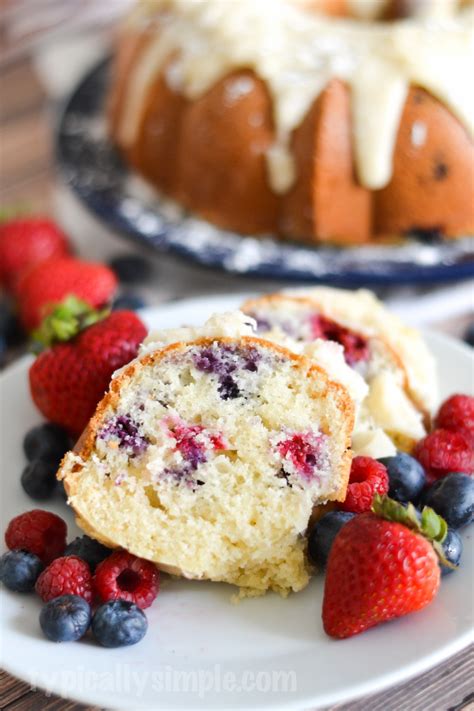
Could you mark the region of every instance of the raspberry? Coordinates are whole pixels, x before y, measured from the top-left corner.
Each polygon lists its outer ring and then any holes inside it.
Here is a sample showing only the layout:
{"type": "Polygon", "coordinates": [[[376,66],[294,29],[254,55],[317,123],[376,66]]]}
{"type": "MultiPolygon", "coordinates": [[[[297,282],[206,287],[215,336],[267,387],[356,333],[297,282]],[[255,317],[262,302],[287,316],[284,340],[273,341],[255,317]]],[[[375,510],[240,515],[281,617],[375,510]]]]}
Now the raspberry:
{"type": "Polygon", "coordinates": [[[389,477],[385,466],[374,459],[364,456],[358,456],[353,459],[352,463],[348,488],[345,501],[339,504],[338,507],[343,510],[358,513],[370,511],[374,495],[377,493],[381,495],[387,494],[389,487],[389,477]]]}
{"type": "Polygon", "coordinates": [[[325,444],[325,436],[321,434],[309,431],[301,433],[294,433],[288,439],[284,439],[277,444],[277,450],[283,461],[283,470],[290,474],[292,473],[296,474],[310,482],[315,476],[315,470],[324,468],[326,455],[325,444]]]}
{"type": "Polygon", "coordinates": [[[153,563],[139,558],[125,551],[116,551],[110,556],[97,566],[94,578],[95,591],[102,601],[119,599],[134,603],[141,609],[145,609],[151,605],[159,591],[159,572],[153,563]]]}
{"type": "Polygon", "coordinates": [[[89,566],[87,563],[76,556],[64,556],[56,559],[43,571],[36,582],[35,590],[45,603],[53,599],[65,595],[76,595],[81,597],[89,603],[91,603],[93,594],[92,577],[89,566]]]}
{"type": "Polygon", "coordinates": [[[54,559],[62,554],[66,545],[67,525],[61,518],[50,512],[36,509],[19,515],[11,520],[5,533],[5,540],[7,547],[11,550],[20,549],[33,553],[39,557],[43,563],[47,565],[54,559]]]}
{"type": "Polygon", "coordinates": [[[445,429],[437,429],[418,442],[414,451],[414,455],[424,468],[429,482],[440,478],[451,472],[456,472],[470,474],[474,474],[474,451],[462,434],[445,429]]]}
{"type": "Polygon", "coordinates": [[[446,400],[441,406],[438,412],[435,422],[437,428],[458,432],[463,435],[470,445],[474,448],[474,397],[461,394],[455,394],[446,400]]]}
{"type": "Polygon", "coordinates": [[[362,361],[367,361],[370,356],[370,351],[367,339],[363,336],[335,322],[320,314],[316,314],[311,319],[312,334],[313,338],[319,338],[332,341],[338,343],[343,347],[345,359],[348,365],[353,367],[362,361]]]}

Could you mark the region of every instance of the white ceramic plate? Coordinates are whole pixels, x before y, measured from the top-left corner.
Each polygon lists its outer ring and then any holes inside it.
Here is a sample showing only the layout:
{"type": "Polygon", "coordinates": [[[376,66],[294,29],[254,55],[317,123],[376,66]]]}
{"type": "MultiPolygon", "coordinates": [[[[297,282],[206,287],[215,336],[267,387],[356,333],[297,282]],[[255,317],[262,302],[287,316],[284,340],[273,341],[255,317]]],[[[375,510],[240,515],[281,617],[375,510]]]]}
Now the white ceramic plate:
{"type": "MultiPolygon", "coordinates": [[[[426,610],[382,626],[345,641],[334,641],[324,634],[321,622],[323,579],[318,575],[305,590],[284,600],[274,594],[233,605],[230,601],[233,588],[220,584],[168,580],[148,614],[150,630],[142,643],[132,647],[106,651],[90,641],[57,645],[44,640],[38,626],[39,599],[2,591],[2,667],[33,685],[96,706],[120,709],[222,709],[226,708],[297,709],[335,704],[378,691],[422,672],[464,648],[473,638],[472,604],[474,575],[472,530],[463,531],[465,548],[462,568],[445,579],[438,597],[426,610]]],[[[2,531],[14,515],[37,506],[22,491],[18,480],[23,467],[22,438],[27,429],[41,420],[28,395],[27,370],[30,361],[27,357],[6,371],[0,379],[1,421],[2,531]]],[[[438,334],[426,335],[438,362],[443,397],[457,391],[472,391],[473,358],[468,347],[438,334]]],[[[199,324],[214,311],[235,308],[242,300],[236,296],[208,298],[163,306],[144,314],[151,327],[169,327],[184,323],[199,324]]],[[[78,533],[66,505],[59,500],[44,506],[67,518],[71,538],[78,533]]]]}

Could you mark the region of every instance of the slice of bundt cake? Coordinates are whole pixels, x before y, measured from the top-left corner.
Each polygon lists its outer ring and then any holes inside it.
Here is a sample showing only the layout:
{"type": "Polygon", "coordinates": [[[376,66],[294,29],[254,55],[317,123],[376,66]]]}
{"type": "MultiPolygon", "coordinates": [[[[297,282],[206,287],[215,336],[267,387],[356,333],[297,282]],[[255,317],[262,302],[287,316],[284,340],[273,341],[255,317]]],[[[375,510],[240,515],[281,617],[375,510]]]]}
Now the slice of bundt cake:
{"type": "Polygon", "coordinates": [[[232,583],[258,594],[270,589],[285,593],[305,587],[310,572],[305,557],[305,531],[314,505],[319,502],[344,499],[351,459],[350,442],[353,423],[353,405],[344,387],[330,381],[325,372],[306,359],[272,343],[250,336],[236,338],[216,336],[172,343],[143,354],[117,375],[74,451],[66,455],[58,475],[64,482],[70,505],[76,510],[79,525],[95,538],[157,563],[161,569],[187,577],[232,583]]]}
{"type": "Polygon", "coordinates": [[[344,379],[335,372],[337,354],[328,361],[326,352],[318,353],[317,345],[322,339],[335,342],[342,346],[346,363],[363,377],[368,387],[357,417],[354,434],[353,445],[357,453],[389,457],[390,451],[380,451],[380,447],[393,447],[383,432],[398,446],[409,451],[416,441],[425,434],[424,424],[436,399],[436,377],[433,360],[418,333],[402,325],[373,295],[366,291],[352,292],[328,288],[317,288],[292,294],[275,294],[247,301],[243,306],[243,311],[256,319],[259,335],[286,346],[313,359],[327,369],[332,378],[344,383],[344,379]]]}

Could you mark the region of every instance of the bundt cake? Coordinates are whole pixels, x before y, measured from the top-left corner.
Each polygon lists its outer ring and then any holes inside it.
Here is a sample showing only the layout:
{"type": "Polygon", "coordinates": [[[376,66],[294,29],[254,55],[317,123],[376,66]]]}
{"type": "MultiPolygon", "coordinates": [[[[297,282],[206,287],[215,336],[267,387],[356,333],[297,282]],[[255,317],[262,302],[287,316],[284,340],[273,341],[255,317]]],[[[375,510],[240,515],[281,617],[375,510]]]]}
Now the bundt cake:
{"type": "MultiPolygon", "coordinates": [[[[229,582],[258,595],[271,588],[283,594],[305,587],[310,572],[305,555],[305,531],[315,503],[344,498],[350,467],[350,440],[353,423],[353,404],[344,388],[330,381],[326,373],[308,360],[275,344],[255,337],[239,335],[232,337],[228,318],[219,330],[219,319],[213,320],[202,338],[172,342],[190,331],[180,330],[149,339],[140,357],[118,373],[74,451],[66,455],[58,475],[64,482],[70,505],[76,510],[79,525],[89,534],[108,545],[120,547],[158,564],[162,569],[191,578],[229,582]]],[[[240,317],[240,334],[253,332],[240,317]]]]}
{"type": "Polygon", "coordinates": [[[141,0],[124,24],[117,43],[109,101],[109,132],[128,162],[156,188],[214,224],[243,233],[269,233],[311,243],[357,244],[398,239],[405,234],[454,238],[474,232],[474,163],[471,64],[473,49],[472,3],[450,0],[141,0]]]}
{"type": "Polygon", "coordinates": [[[400,448],[409,450],[425,433],[425,426],[437,399],[437,381],[434,360],[418,332],[405,326],[379,302],[372,293],[364,290],[347,291],[325,287],[315,288],[265,296],[245,302],[241,309],[256,320],[258,333],[261,337],[281,343],[310,357],[326,369],[331,378],[346,386],[354,400],[359,403],[353,439],[353,447],[356,453],[374,456],[390,456],[391,440],[400,448]],[[354,391],[338,361],[336,352],[332,354],[317,347],[321,339],[333,341],[342,347],[346,363],[366,380],[366,390],[359,389],[359,397],[354,396],[354,391]]]}

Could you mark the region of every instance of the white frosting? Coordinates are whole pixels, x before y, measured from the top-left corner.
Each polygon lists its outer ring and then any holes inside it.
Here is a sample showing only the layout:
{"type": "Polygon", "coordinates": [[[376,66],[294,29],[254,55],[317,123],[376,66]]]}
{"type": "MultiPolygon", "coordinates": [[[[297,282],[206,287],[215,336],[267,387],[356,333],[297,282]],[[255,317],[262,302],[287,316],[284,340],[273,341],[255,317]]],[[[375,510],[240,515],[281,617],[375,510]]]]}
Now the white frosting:
{"type": "Polygon", "coordinates": [[[334,342],[318,339],[310,343],[302,343],[302,354],[311,359],[328,373],[330,379],[344,386],[348,392],[357,409],[365,399],[368,393],[368,386],[364,379],[352,368],[348,366],[345,360],[342,346],[334,342]]]}
{"type": "MultiPolygon", "coordinates": [[[[148,86],[166,66],[166,81],[190,99],[195,99],[234,69],[250,67],[264,80],[272,97],[276,140],[267,153],[270,184],[275,192],[284,192],[291,187],[295,174],[290,147],[291,133],[302,121],[309,108],[331,79],[339,78],[351,87],[355,157],[359,181],[368,188],[381,189],[391,178],[393,149],[408,88],[411,84],[422,86],[449,107],[470,132],[474,131],[474,93],[469,91],[474,43],[472,14],[466,11],[449,17],[446,0],[437,0],[424,7],[435,8],[427,17],[390,23],[374,23],[324,17],[310,12],[301,5],[282,0],[155,0],[142,3],[146,18],[158,19],[157,35],[146,47],[129,77],[119,133],[122,142],[129,146],[136,139],[148,86]]],[[[371,0],[368,5],[371,17],[376,3],[371,0]]],[[[360,5],[363,0],[350,0],[360,5]]]]}
{"type": "Polygon", "coordinates": [[[421,121],[416,121],[412,124],[411,131],[411,141],[412,145],[416,147],[420,147],[424,145],[426,141],[427,135],[427,127],[425,123],[421,121]]]}
{"type": "Polygon", "coordinates": [[[375,459],[392,456],[396,455],[396,448],[394,444],[387,434],[380,428],[376,428],[365,430],[358,430],[354,431],[352,441],[352,446],[355,456],[367,456],[375,459]]]}
{"type": "Polygon", "coordinates": [[[167,329],[156,331],[151,331],[143,342],[140,348],[140,357],[147,353],[153,352],[173,343],[188,342],[204,338],[239,338],[245,336],[255,336],[256,323],[254,319],[239,311],[212,315],[202,326],[196,327],[187,326],[174,329],[167,329]]]}
{"type": "Polygon", "coordinates": [[[222,337],[237,338],[245,336],[255,336],[256,324],[254,319],[240,311],[213,314],[203,325],[197,327],[185,326],[179,328],[150,331],[140,346],[138,356],[112,374],[112,378],[118,377],[131,365],[138,363],[143,356],[161,349],[171,344],[181,342],[188,342],[204,338],[217,338],[222,337]]]}
{"type": "Polygon", "coordinates": [[[396,381],[394,374],[388,371],[383,371],[371,380],[369,393],[366,403],[369,411],[376,424],[387,431],[416,440],[421,439],[426,433],[423,425],[421,413],[416,409],[404,391],[396,381]]]}

